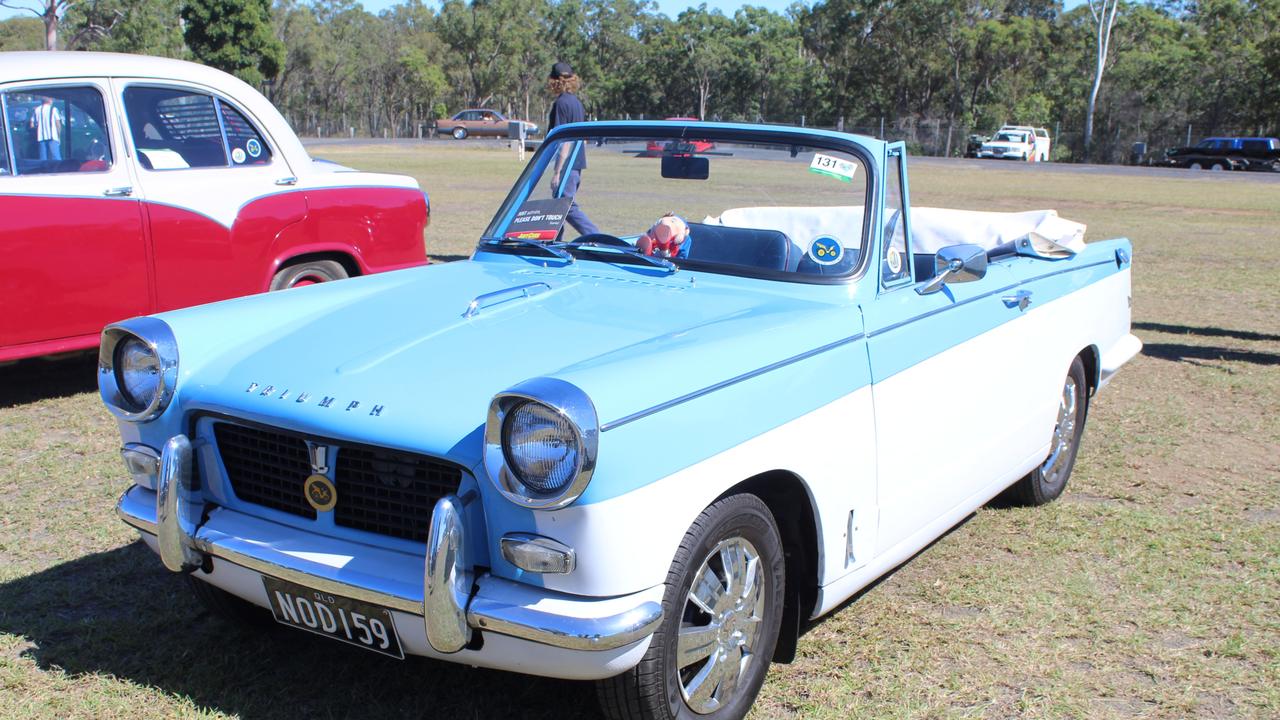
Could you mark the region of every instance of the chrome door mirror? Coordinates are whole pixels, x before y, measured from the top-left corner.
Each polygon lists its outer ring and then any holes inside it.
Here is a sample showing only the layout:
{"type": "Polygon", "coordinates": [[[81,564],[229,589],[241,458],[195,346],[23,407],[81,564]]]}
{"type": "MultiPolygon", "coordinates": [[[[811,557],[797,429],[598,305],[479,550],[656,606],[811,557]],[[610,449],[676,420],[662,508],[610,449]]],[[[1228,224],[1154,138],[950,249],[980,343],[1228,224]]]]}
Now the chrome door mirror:
{"type": "Polygon", "coordinates": [[[936,292],[949,282],[969,282],[979,280],[985,276],[988,260],[986,250],[980,246],[971,244],[959,244],[942,248],[935,254],[935,276],[927,283],[917,288],[917,292],[922,295],[936,292]]]}

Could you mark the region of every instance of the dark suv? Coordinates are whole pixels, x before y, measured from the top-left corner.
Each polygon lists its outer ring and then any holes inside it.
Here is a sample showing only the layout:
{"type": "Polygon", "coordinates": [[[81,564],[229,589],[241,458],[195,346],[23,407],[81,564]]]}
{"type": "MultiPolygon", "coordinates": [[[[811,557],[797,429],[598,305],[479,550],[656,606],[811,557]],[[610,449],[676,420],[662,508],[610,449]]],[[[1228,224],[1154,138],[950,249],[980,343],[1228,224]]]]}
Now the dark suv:
{"type": "Polygon", "coordinates": [[[1234,169],[1249,170],[1280,171],[1280,138],[1247,138],[1218,137],[1205,139],[1193,147],[1174,148],[1166,151],[1162,165],[1193,169],[1230,170],[1234,169]]]}

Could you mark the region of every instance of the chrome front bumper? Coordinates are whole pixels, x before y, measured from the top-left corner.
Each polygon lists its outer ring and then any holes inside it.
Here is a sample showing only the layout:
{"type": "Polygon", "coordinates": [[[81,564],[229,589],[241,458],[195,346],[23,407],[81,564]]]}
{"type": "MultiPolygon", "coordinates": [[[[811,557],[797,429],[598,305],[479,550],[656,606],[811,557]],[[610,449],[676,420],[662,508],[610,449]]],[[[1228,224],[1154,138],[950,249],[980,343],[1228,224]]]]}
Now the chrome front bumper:
{"type": "Polygon", "coordinates": [[[121,496],[116,512],[125,523],[153,536],[164,566],[175,572],[189,572],[204,565],[206,556],[223,560],[256,572],[327,592],[364,601],[421,617],[429,644],[438,653],[457,653],[470,643],[475,629],[569,650],[603,651],[621,648],[650,636],[662,620],[661,605],[653,599],[585,598],[549,591],[485,574],[475,579],[464,563],[463,501],[451,494],[436,502],[431,520],[426,557],[415,560],[402,553],[363,547],[363,556],[338,563],[317,562],[312,559],[338,557],[348,550],[344,543],[221,508],[211,510],[203,524],[204,508],[192,485],[192,449],[187,437],[178,435],[167,442],[161,455],[155,493],[136,485],[121,496]],[[389,574],[377,583],[351,581],[389,574]],[[421,578],[421,582],[407,582],[409,573],[421,578]]]}

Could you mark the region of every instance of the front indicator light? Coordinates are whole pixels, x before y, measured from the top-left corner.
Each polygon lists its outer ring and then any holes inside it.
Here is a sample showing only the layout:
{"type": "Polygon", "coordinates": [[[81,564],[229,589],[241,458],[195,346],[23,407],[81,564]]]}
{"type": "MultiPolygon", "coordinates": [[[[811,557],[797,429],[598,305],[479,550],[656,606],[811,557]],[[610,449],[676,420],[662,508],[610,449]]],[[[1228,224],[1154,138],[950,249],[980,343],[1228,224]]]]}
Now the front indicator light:
{"type": "Polygon", "coordinates": [[[576,565],[576,552],[571,548],[550,538],[524,533],[509,533],[501,538],[500,543],[502,555],[510,563],[524,571],[546,574],[567,574],[573,571],[576,565]]]}

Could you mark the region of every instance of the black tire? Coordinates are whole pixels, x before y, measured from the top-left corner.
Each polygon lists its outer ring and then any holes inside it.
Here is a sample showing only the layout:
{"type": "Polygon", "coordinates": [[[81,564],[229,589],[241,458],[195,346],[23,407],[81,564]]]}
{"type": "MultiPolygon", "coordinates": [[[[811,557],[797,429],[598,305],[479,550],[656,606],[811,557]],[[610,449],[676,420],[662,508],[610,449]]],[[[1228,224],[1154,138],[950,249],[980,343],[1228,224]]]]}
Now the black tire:
{"type": "Polygon", "coordinates": [[[1220,163],[1214,163],[1208,168],[1212,171],[1222,171],[1228,168],[1220,163]]]}
{"type": "Polygon", "coordinates": [[[213,615],[231,624],[248,628],[267,628],[276,626],[274,618],[269,610],[258,606],[212,585],[196,577],[202,573],[198,570],[184,576],[192,593],[203,606],[213,615]]]}
{"type": "Polygon", "coordinates": [[[349,276],[346,270],[339,262],[328,260],[314,260],[288,266],[277,272],[272,281],[270,290],[275,291],[301,286],[344,279],[349,276]]]}
{"type": "Polygon", "coordinates": [[[457,127],[453,129],[452,134],[453,138],[457,140],[462,140],[468,138],[468,132],[466,128],[461,127],[457,127]]]}
{"type": "Polygon", "coordinates": [[[777,523],[767,506],[756,495],[739,494],[718,501],[703,511],[683,538],[668,573],[663,601],[664,618],[639,664],[621,675],[597,682],[598,699],[606,718],[632,720],[735,720],[746,715],[762,685],[778,639],[785,594],[785,558],[777,523]],[[704,628],[705,647],[713,650],[679,668],[677,653],[681,630],[704,628]],[[732,563],[744,580],[724,583],[726,565],[740,553],[749,558],[754,550],[758,563],[732,563]],[[694,712],[686,698],[686,686],[710,688],[706,700],[693,694],[703,713],[694,712]],[[752,658],[735,676],[716,678],[714,668],[735,668],[734,659],[752,658]],[[715,585],[706,584],[697,601],[691,597],[691,588],[698,577],[714,578],[715,585]],[[716,598],[712,614],[701,608],[702,597],[716,598]],[[716,691],[728,693],[716,699],[716,691]]]}
{"type": "Polygon", "coordinates": [[[1049,455],[1041,465],[1010,487],[1005,494],[1006,499],[1012,503],[1026,506],[1037,506],[1047,504],[1061,495],[1064,490],[1075,462],[1087,417],[1088,391],[1082,359],[1077,356],[1073,361],[1064,382],[1058,420],[1054,429],[1054,443],[1049,455]]]}
{"type": "Polygon", "coordinates": [[[1188,169],[1193,170],[1201,170],[1202,166],[1200,162],[1192,162],[1188,165],[1188,169]]]}

